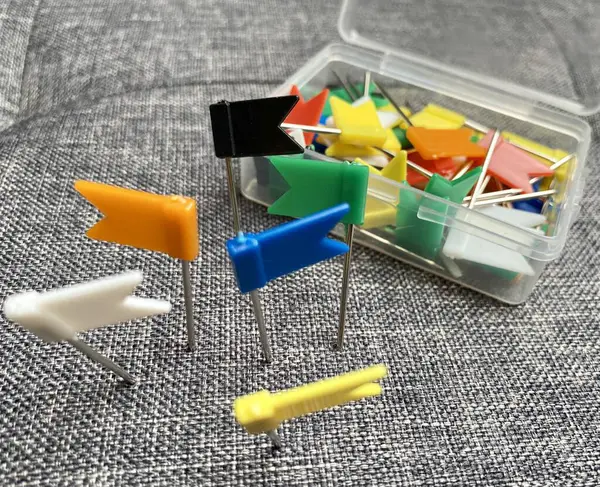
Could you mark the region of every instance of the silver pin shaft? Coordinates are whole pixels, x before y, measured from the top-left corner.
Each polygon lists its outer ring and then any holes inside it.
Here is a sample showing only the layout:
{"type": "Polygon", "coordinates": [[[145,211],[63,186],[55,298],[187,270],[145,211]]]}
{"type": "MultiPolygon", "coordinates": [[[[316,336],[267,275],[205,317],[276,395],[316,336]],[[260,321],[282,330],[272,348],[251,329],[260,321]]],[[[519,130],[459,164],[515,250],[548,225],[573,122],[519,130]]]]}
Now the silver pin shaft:
{"type": "Polygon", "coordinates": [[[391,96],[380,84],[373,80],[372,82],[378,91],[391,103],[394,108],[407,124],[409,127],[413,125],[409,118],[391,96]]]}
{"type": "Polygon", "coordinates": [[[482,171],[477,181],[475,188],[474,188],[472,197],[467,208],[471,209],[474,207],[476,199],[482,191],[484,187],[484,180],[486,179],[488,167],[489,167],[495,148],[499,140],[500,136],[500,131],[496,130],[494,134],[489,147],[482,167],[482,171]]]}
{"type": "Polygon", "coordinates": [[[263,313],[259,294],[257,289],[250,292],[250,296],[252,303],[254,312],[258,325],[260,339],[266,362],[272,362],[272,354],[266,327],[263,313]]]}
{"type": "MultiPolygon", "coordinates": [[[[482,194],[477,197],[480,200],[494,199],[495,200],[503,196],[507,196],[520,195],[524,191],[520,188],[510,188],[508,189],[486,193],[482,194]]],[[[549,169],[554,170],[559,168],[571,160],[574,156],[573,154],[569,154],[549,167],[549,169]]],[[[545,178],[541,176],[530,179],[529,183],[533,185],[545,178]]],[[[463,199],[463,203],[469,202],[471,200],[471,196],[468,196],[463,199]]],[[[518,201],[517,199],[512,201],[518,201]]]]}
{"type": "Polygon", "coordinates": [[[354,92],[352,88],[349,84],[346,79],[342,78],[336,70],[332,69],[331,70],[331,71],[334,76],[342,86],[352,101],[356,101],[357,97],[354,92]]]}
{"type": "Polygon", "coordinates": [[[124,370],[114,362],[101,354],[85,343],[76,338],[66,340],[79,351],[92,360],[100,364],[109,370],[113,372],[122,378],[129,384],[134,384],[135,381],[134,377],[124,370]]]}
{"type": "Polygon", "coordinates": [[[283,129],[293,130],[294,129],[299,129],[307,132],[323,134],[337,135],[341,135],[342,131],[340,129],[333,127],[319,126],[315,126],[287,123],[285,122],[279,125],[283,129]]]}
{"type": "Polygon", "coordinates": [[[274,447],[279,448],[283,447],[282,446],[282,442],[280,437],[276,430],[271,430],[266,432],[267,436],[272,440],[274,447]]]}
{"type": "Polygon", "coordinates": [[[237,234],[240,230],[240,218],[234,179],[232,163],[232,158],[226,157],[225,159],[229,194],[231,207],[232,211],[234,232],[237,234]]]}
{"type": "Polygon", "coordinates": [[[364,81],[363,94],[364,98],[369,96],[369,90],[371,83],[371,72],[367,70],[368,71],[365,71],[364,81]]]}
{"type": "MultiPolygon", "coordinates": [[[[506,197],[491,199],[478,200],[473,206],[478,207],[487,206],[506,202],[523,201],[551,196],[557,194],[557,190],[551,189],[532,193],[520,194],[506,197]]],[[[473,208],[470,205],[469,208],[473,208]]]]}
{"type": "Polygon", "coordinates": [[[186,316],[187,334],[189,348],[193,351],[196,347],[196,335],[194,323],[193,302],[193,295],[191,283],[190,262],[186,260],[181,260],[184,295],[186,316]]]}
{"type": "Polygon", "coordinates": [[[473,165],[473,161],[469,161],[462,166],[460,170],[456,173],[452,179],[452,181],[454,181],[458,179],[468,172],[472,166],[473,165]]]}
{"type": "Polygon", "coordinates": [[[345,333],[347,305],[350,273],[352,245],[354,233],[354,224],[347,224],[346,235],[346,244],[348,245],[349,249],[345,255],[340,305],[340,313],[338,329],[337,347],[340,351],[343,347],[344,337],[345,333]]]}

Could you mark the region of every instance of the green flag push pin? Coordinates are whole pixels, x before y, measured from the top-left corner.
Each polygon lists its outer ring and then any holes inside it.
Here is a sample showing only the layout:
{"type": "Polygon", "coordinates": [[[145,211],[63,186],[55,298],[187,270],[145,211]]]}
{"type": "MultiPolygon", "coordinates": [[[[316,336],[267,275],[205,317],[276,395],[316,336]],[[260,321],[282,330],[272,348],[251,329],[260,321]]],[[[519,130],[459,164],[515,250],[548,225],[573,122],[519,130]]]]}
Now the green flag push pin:
{"type": "Polygon", "coordinates": [[[342,203],[348,203],[350,210],[340,221],[346,226],[346,243],[349,249],[345,257],[341,296],[337,343],[339,350],[343,347],[345,328],[352,244],[354,232],[354,225],[362,225],[364,220],[369,174],[368,166],[345,162],[334,162],[310,160],[292,156],[288,157],[275,156],[269,158],[273,165],[289,185],[289,189],[269,207],[268,213],[300,218],[342,203]]]}
{"type": "MultiPolygon", "coordinates": [[[[418,217],[419,208],[423,207],[430,211],[444,213],[447,206],[442,202],[429,199],[423,199],[413,192],[401,189],[396,218],[396,244],[426,259],[432,260],[437,256],[442,243],[444,227],[439,223],[428,221],[418,217]]],[[[433,174],[424,191],[457,204],[462,204],[463,200],[470,192],[481,176],[482,168],[477,167],[457,179],[450,181],[437,174],[433,174]]]]}
{"type": "MultiPolygon", "coordinates": [[[[408,190],[401,189],[397,207],[395,237],[396,244],[405,249],[419,256],[429,260],[434,260],[441,248],[444,228],[441,224],[421,219],[418,215],[422,197],[408,190]]],[[[445,208],[445,204],[438,201],[428,201],[427,208],[432,211],[443,212],[445,208]]],[[[409,186],[407,182],[403,184],[409,186]]]]}

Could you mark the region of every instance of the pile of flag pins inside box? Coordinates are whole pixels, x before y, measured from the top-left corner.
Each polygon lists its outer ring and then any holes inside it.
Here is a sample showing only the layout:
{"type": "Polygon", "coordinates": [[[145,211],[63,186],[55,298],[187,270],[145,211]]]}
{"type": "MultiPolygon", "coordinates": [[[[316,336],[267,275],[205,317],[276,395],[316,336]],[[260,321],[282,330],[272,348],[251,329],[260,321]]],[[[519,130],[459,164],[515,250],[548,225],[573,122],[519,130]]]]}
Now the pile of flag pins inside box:
{"type": "MultiPolygon", "coordinates": [[[[299,217],[304,215],[301,200],[305,199],[312,209],[319,209],[315,196],[326,192],[316,171],[325,171],[324,164],[346,161],[365,166],[372,175],[362,221],[357,229],[364,241],[394,255],[407,256],[409,262],[435,267],[469,285],[468,279],[460,279],[467,269],[475,279],[477,269],[481,274],[510,284],[520,282],[520,276],[536,276],[535,261],[501,243],[507,226],[520,232],[515,238],[523,246],[533,236],[551,235],[557,214],[555,203],[561,201],[570,163],[575,163],[574,154],[548,147],[511,132],[486,126],[439,105],[429,104],[413,112],[397,103],[384,86],[367,72],[363,83],[352,84],[331,69],[340,86],[315,93],[309,86],[313,98],[305,99],[296,85],[289,88],[289,97],[298,97],[298,102],[280,125],[300,145],[308,149],[304,153],[287,156],[270,151],[269,164],[255,158],[256,186],[262,189],[255,194],[258,200],[271,205],[269,212],[299,217]],[[302,194],[302,183],[297,182],[302,175],[313,174],[310,187],[302,194]],[[320,159],[321,164],[309,164],[305,159],[320,159]],[[287,207],[293,199],[297,209],[293,212],[287,207]],[[478,226],[474,232],[467,228],[476,221],[478,226]],[[490,240],[476,236],[489,234],[493,234],[490,240]]],[[[344,179],[343,190],[351,188],[344,179]]],[[[348,201],[345,195],[339,201],[348,201]]]]}
{"type": "MultiPolygon", "coordinates": [[[[345,255],[337,338],[337,349],[343,348],[354,229],[388,222],[396,228],[396,244],[427,259],[440,249],[442,234],[418,219],[418,201],[406,201],[391,210],[373,203],[368,195],[369,174],[375,174],[516,225],[544,232],[544,199],[556,193],[553,180],[563,178],[572,155],[546,147],[512,133],[490,129],[442,107],[429,104],[415,114],[400,106],[367,72],[363,83],[355,86],[338,76],[341,87],[324,91],[307,101],[293,85],[288,96],[231,102],[222,101],[209,106],[216,157],[224,158],[233,218],[232,238],[225,243],[241,293],[250,293],[265,361],[271,364],[273,356],[258,291],[270,281],[322,261],[345,255]],[[297,219],[255,234],[245,232],[239,213],[231,159],[250,156],[267,156],[282,184],[272,183],[270,189],[275,200],[268,212],[297,219]],[[339,161],[305,159],[302,154],[307,146],[339,161]],[[345,226],[345,243],[326,236],[339,222],[345,226]]],[[[5,316],[48,342],[65,341],[132,384],[136,381],[128,372],[77,338],[77,332],[169,312],[170,302],[130,295],[143,279],[141,272],[131,271],[114,276],[49,291],[26,291],[7,297],[4,306],[5,316]]],[[[199,254],[196,201],[180,195],[160,195],[88,181],[75,181],[75,189],[105,216],[86,232],[89,238],[167,254],[181,262],[189,349],[197,348],[190,266],[199,254]]],[[[387,375],[386,365],[375,366],[278,393],[262,390],[233,401],[234,418],[251,434],[267,434],[277,447],[281,443],[276,431],[282,421],[381,393],[378,381],[387,375]]],[[[508,271],[517,271],[483,248],[471,248],[449,234],[441,250],[450,258],[469,259],[508,271]]]]}

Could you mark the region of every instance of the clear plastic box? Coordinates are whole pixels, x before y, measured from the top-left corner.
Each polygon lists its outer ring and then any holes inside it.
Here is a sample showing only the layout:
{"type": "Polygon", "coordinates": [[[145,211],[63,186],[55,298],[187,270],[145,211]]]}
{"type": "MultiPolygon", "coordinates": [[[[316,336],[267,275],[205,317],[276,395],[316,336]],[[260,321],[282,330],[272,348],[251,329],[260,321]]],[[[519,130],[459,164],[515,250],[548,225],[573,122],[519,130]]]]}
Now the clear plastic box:
{"type": "MultiPolygon", "coordinates": [[[[561,53],[573,56],[573,62],[586,62],[582,69],[592,69],[590,47],[599,43],[592,21],[575,16],[552,23],[552,16],[546,12],[535,17],[540,2],[522,1],[514,12],[505,3],[501,11],[493,10],[503,2],[477,2],[473,0],[446,0],[445,18],[439,20],[440,37],[433,40],[402,36],[401,22],[419,22],[424,19],[403,16],[398,24],[390,25],[390,19],[397,19],[399,10],[431,18],[440,2],[423,0],[423,11],[403,8],[404,2],[345,0],[338,23],[341,36],[350,44],[331,44],[318,53],[281,85],[272,96],[288,94],[291,85],[296,83],[305,97],[310,97],[326,87],[337,84],[330,68],[356,82],[362,82],[365,71],[370,71],[401,105],[407,101],[416,111],[430,102],[454,110],[483,125],[514,133],[549,147],[575,154],[567,167],[567,177],[556,183],[557,195],[548,198],[542,211],[549,223],[544,233],[516,226],[382,177],[370,175],[368,203],[381,210],[381,218],[356,229],[354,241],[507,303],[518,304],[527,299],[548,262],[556,258],[564,247],[570,226],[577,217],[584,184],[584,169],[591,139],[591,127],[578,116],[595,112],[600,106],[600,90],[593,72],[581,77],[577,89],[530,76],[525,79],[505,67],[516,55],[490,43],[489,38],[499,39],[469,23],[482,16],[475,9],[490,8],[490,15],[503,16],[493,27],[506,30],[505,35],[527,37],[522,40],[533,57],[529,59],[526,53],[519,56],[519,62],[531,63],[535,72],[553,72],[561,66],[546,37],[550,34],[561,53]],[[449,257],[446,245],[457,239],[475,251],[490,252],[516,263],[527,271],[507,270],[510,266],[492,266],[467,259],[449,257]],[[578,30],[574,41],[560,36],[570,28],[578,30]],[[472,59],[480,59],[485,52],[491,62],[473,65],[472,59]],[[524,33],[522,29],[523,16],[535,30],[524,33]],[[444,37],[465,36],[464,44],[444,37]],[[454,2],[456,6],[448,19],[448,5],[454,2]]],[[[241,191],[245,197],[262,205],[270,205],[285,189],[285,182],[266,158],[244,158],[241,162],[241,191]]],[[[306,150],[304,157],[331,160],[323,155],[306,150]]],[[[339,225],[334,232],[341,236],[344,230],[339,225]]]]}

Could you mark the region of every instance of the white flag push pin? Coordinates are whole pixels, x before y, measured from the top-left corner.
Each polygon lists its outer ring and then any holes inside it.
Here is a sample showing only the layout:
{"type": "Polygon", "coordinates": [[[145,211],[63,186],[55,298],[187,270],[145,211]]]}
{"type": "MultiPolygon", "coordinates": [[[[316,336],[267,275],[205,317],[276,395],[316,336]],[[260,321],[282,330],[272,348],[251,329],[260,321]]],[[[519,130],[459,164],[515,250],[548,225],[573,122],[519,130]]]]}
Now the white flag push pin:
{"type": "MultiPolygon", "coordinates": [[[[454,227],[449,230],[443,249],[443,254],[451,259],[460,259],[527,275],[534,275],[535,271],[526,258],[518,252],[487,240],[478,236],[467,233],[454,227]]],[[[491,206],[482,209],[478,212],[503,222],[510,223],[518,227],[530,229],[533,233],[538,233],[533,228],[546,223],[546,219],[543,215],[499,206],[491,206]]],[[[504,224],[499,224],[497,232],[515,241],[519,241],[524,245],[531,245],[530,237],[522,237],[522,232],[515,231],[511,234],[504,224]]],[[[480,220],[477,213],[469,213],[462,218],[468,223],[473,224],[480,220]]],[[[488,222],[484,221],[488,231],[493,231],[488,222]]]]}
{"type": "Polygon", "coordinates": [[[143,274],[138,271],[132,271],[88,282],[41,293],[34,291],[20,293],[7,297],[4,304],[4,312],[6,317],[22,326],[48,342],[67,341],[87,356],[115,373],[131,384],[135,382],[133,377],[112,361],[97,352],[86,344],[77,339],[77,333],[83,331],[140,318],[170,312],[171,304],[165,301],[131,296],[132,291],[143,281],[143,274]]]}

